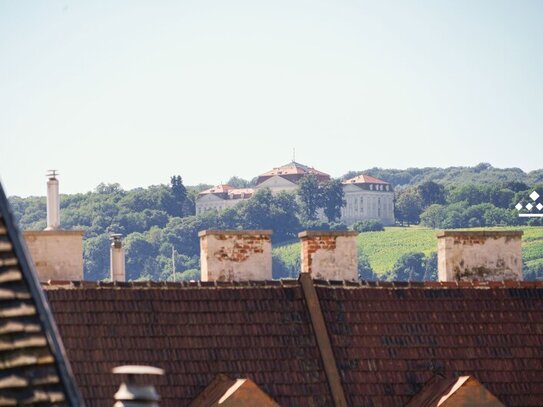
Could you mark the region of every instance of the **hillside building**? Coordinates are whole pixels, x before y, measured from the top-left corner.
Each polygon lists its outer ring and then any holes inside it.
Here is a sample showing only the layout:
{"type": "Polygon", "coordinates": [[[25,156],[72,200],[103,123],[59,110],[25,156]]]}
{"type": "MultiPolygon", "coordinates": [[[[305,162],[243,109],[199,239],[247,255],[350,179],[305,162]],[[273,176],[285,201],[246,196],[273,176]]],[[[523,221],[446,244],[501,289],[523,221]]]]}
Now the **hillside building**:
{"type": "MultiPolygon", "coordinates": [[[[196,201],[196,215],[211,210],[220,211],[234,206],[240,202],[250,198],[257,189],[269,188],[273,193],[286,192],[296,192],[299,182],[305,175],[314,174],[319,182],[324,183],[331,179],[330,175],[311,167],[293,161],[285,165],[273,169],[258,176],[255,188],[238,189],[227,184],[222,184],[201,192],[196,201]]],[[[365,175],[361,175],[343,182],[346,204],[341,213],[341,221],[349,225],[361,220],[379,220],[385,225],[394,225],[394,192],[391,184],[377,178],[365,175]]],[[[320,210],[319,216],[324,220],[324,216],[320,210]]]]}
{"type": "Polygon", "coordinates": [[[239,189],[227,184],[221,184],[201,192],[196,201],[196,214],[200,214],[212,210],[220,211],[235,206],[240,202],[248,199],[254,194],[254,188],[239,189]]]}
{"type": "Polygon", "coordinates": [[[345,196],[346,205],[342,208],[341,218],[344,223],[351,224],[361,220],[379,220],[385,225],[394,225],[394,193],[391,185],[383,180],[373,177],[365,175],[361,175],[348,180],[343,183],[343,189],[345,196]]]}

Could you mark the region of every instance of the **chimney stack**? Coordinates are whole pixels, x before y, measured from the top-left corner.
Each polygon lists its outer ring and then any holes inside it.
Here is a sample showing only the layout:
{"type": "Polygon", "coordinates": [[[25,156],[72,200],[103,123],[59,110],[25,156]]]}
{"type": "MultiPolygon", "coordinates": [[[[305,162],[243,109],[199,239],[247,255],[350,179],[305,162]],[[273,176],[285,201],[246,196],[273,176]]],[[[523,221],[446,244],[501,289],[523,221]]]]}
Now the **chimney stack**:
{"type": "Polygon", "coordinates": [[[438,233],[438,277],[440,281],[476,280],[491,281],[514,280],[523,280],[522,267],[521,243],[522,231],[463,231],[449,230],[438,233]]]}
{"type": "Polygon", "coordinates": [[[59,187],[59,183],[56,177],[59,174],[54,170],[49,170],[47,175],[48,179],[47,186],[47,226],[45,230],[56,230],[60,229],[60,215],[59,217],[60,210],[59,187]]]}
{"type": "Polygon", "coordinates": [[[127,365],[114,368],[112,371],[115,374],[123,374],[127,375],[127,381],[122,383],[114,396],[115,402],[114,407],[158,407],[159,396],[154,386],[147,384],[138,384],[136,378],[145,375],[164,375],[164,370],[159,368],[148,366],[127,365]]]}
{"type": "Polygon", "coordinates": [[[201,253],[201,281],[223,281],[272,280],[271,230],[206,230],[199,232],[201,253]]]}
{"type": "Polygon", "coordinates": [[[301,272],[310,274],[311,278],[315,279],[334,280],[358,280],[358,262],[356,236],[359,232],[351,231],[302,231],[298,236],[301,241],[301,272]]]}
{"type": "Polygon", "coordinates": [[[110,254],[110,259],[111,281],[118,281],[122,282],[126,281],[125,270],[125,254],[123,245],[122,240],[122,234],[111,234],[111,241],[112,239],[110,254]]]}

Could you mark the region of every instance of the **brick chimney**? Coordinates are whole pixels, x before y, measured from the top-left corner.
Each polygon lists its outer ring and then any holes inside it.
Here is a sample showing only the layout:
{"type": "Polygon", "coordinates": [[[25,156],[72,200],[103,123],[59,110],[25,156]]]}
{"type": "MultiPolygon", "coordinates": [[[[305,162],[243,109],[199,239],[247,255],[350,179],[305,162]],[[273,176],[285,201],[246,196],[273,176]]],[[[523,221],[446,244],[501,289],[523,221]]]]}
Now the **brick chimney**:
{"type": "Polygon", "coordinates": [[[272,280],[271,230],[206,230],[199,232],[201,253],[201,281],[221,281],[272,280]]]}
{"type": "Polygon", "coordinates": [[[118,281],[122,282],[126,281],[125,270],[125,255],[124,248],[122,242],[122,234],[112,234],[111,237],[112,242],[110,252],[110,263],[111,281],[118,281]]]}
{"type": "Polygon", "coordinates": [[[438,233],[438,276],[440,281],[477,280],[491,281],[514,280],[523,280],[522,267],[521,244],[522,231],[459,231],[449,230],[438,233]]]}
{"type": "Polygon", "coordinates": [[[316,279],[335,280],[358,280],[358,262],[356,237],[359,233],[352,231],[305,231],[298,234],[301,242],[301,272],[310,274],[312,278],[316,279]]]}

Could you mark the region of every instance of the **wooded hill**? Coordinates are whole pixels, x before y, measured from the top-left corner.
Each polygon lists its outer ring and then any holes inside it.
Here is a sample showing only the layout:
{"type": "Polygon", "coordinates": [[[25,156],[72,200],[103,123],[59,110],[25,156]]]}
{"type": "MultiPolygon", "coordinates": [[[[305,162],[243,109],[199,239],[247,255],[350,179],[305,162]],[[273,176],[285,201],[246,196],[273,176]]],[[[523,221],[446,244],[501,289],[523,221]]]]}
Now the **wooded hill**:
{"type": "MultiPolygon", "coordinates": [[[[167,184],[124,191],[119,184],[101,184],[92,192],[61,196],[61,222],[64,229],[85,229],[84,252],[85,278],[89,280],[108,278],[109,260],[109,233],[122,233],[125,237],[128,279],[172,280],[172,248],[175,252],[177,278],[197,279],[199,275],[199,250],[198,231],[205,229],[274,229],[274,245],[295,241],[298,232],[305,229],[346,229],[345,225],[335,221],[323,222],[316,220],[312,209],[305,206],[310,200],[284,193],[273,196],[268,190],[258,191],[253,198],[221,213],[212,212],[194,216],[194,200],[199,192],[210,185],[184,186],[180,176],[172,176],[167,184]]],[[[525,201],[535,188],[543,197],[543,169],[526,173],[517,168],[499,169],[483,163],[473,167],[427,168],[413,168],[402,170],[375,168],[347,173],[340,179],[346,179],[361,173],[377,177],[392,183],[396,190],[396,218],[403,224],[421,224],[433,228],[485,227],[503,225],[541,225],[538,219],[527,220],[518,218],[515,206],[519,201],[525,201]]],[[[17,220],[24,230],[39,230],[45,228],[46,210],[45,197],[11,197],[10,201],[17,220]]],[[[285,277],[293,272],[290,267],[282,266],[280,256],[274,259],[275,277],[285,277]]],[[[359,231],[383,229],[381,225],[362,223],[352,226],[359,231]]],[[[228,183],[240,187],[251,186],[255,182],[233,177],[228,183]]],[[[367,277],[372,275],[371,263],[361,260],[361,274],[367,277]]],[[[310,185],[303,194],[320,194],[324,192],[310,185]]],[[[429,274],[434,260],[428,259],[429,274]]]]}

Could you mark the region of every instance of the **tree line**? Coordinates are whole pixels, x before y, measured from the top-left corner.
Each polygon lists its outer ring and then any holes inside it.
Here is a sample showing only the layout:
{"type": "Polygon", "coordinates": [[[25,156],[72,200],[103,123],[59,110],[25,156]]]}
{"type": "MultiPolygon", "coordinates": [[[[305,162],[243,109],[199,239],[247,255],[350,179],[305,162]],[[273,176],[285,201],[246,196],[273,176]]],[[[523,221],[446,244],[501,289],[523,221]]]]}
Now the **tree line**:
{"type": "MultiPolygon", "coordinates": [[[[300,230],[343,230],[347,227],[339,221],[344,200],[340,178],[320,185],[314,176],[306,176],[300,182],[297,194],[281,193],[275,195],[265,189],[256,191],[252,198],[224,211],[195,215],[195,200],[199,193],[211,185],[185,186],[180,175],[171,176],[168,184],[124,191],[119,184],[99,184],[93,192],[61,196],[61,224],[64,229],[84,229],[84,270],[86,279],[99,280],[108,278],[110,233],[124,234],[127,264],[127,277],[132,280],[141,279],[166,280],[199,278],[199,246],[198,231],[206,229],[272,229],[274,245],[296,241],[300,230]],[[172,250],[175,258],[176,270],[175,277],[172,268],[172,250]]],[[[400,224],[420,223],[431,228],[448,228],[521,224],[528,221],[517,218],[514,205],[527,197],[535,187],[543,197],[543,172],[539,170],[527,174],[517,169],[495,169],[487,165],[481,164],[475,167],[453,167],[451,176],[445,169],[419,169],[397,170],[369,169],[363,173],[391,181],[404,182],[396,186],[396,218],[400,224]],[[539,180],[539,184],[530,184],[527,180],[539,180]]],[[[46,197],[9,197],[17,221],[23,230],[40,230],[46,227],[46,197]]],[[[405,259],[395,270],[412,270],[401,273],[392,273],[384,278],[401,278],[406,275],[416,278],[432,275],[432,259],[421,254],[405,259]]],[[[274,257],[274,278],[287,277],[298,272],[274,257]]],[[[382,230],[383,226],[377,221],[362,221],[350,227],[361,232],[382,230]]],[[[366,258],[359,261],[361,278],[375,278],[366,258]]],[[[232,177],[227,183],[241,187],[254,186],[254,182],[232,177]]],[[[359,173],[352,172],[344,175],[343,180],[359,173]]],[[[541,224],[540,220],[531,219],[530,224],[541,224]]]]}
{"type": "Polygon", "coordinates": [[[421,184],[396,190],[395,212],[396,220],[402,224],[421,224],[428,227],[444,229],[500,226],[529,225],[538,226],[542,224],[541,218],[532,218],[528,220],[518,217],[516,206],[519,202],[524,205],[530,201],[529,196],[534,190],[543,193],[543,183],[531,186],[519,181],[512,181],[489,184],[452,184],[444,185],[429,180],[421,184]]]}

